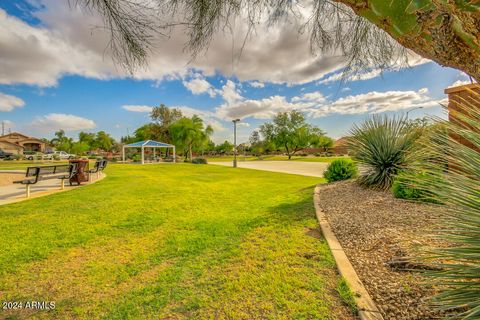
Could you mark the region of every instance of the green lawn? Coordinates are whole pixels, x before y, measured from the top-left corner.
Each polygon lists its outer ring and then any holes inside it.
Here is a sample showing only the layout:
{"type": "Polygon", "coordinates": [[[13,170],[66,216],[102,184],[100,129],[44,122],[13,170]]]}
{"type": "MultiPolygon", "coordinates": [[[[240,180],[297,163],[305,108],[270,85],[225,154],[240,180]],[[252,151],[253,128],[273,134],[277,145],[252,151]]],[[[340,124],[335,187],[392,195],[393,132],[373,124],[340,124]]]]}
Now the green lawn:
{"type": "MultiPolygon", "coordinates": [[[[98,183],[69,191],[0,207],[1,222],[0,243],[0,292],[2,301],[56,301],[56,308],[52,311],[37,311],[32,318],[48,319],[349,319],[351,307],[345,306],[337,288],[340,280],[326,242],[320,236],[312,201],[313,186],[323,179],[252,170],[189,164],[161,164],[157,165],[118,165],[107,168],[107,177],[98,183]]],[[[8,311],[0,310],[0,318],[22,319],[32,316],[32,310],[8,311]]]]}
{"type": "MultiPolygon", "coordinates": [[[[343,158],[345,157],[319,157],[309,156],[311,157],[294,156],[289,160],[287,156],[278,155],[266,156],[262,156],[262,160],[259,159],[258,157],[248,156],[245,157],[241,155],[237,157],[238,161],[260,161],[264,160],[265,161],[293,161],[316,162],[325,162],[329,163],[336,159],[343,158]]],[[[213,162],[222,162],[233,161],[233,156],[227,156],[223,157],[219,156],[217,157],[207,157],[208,161],[213,162]]]]}

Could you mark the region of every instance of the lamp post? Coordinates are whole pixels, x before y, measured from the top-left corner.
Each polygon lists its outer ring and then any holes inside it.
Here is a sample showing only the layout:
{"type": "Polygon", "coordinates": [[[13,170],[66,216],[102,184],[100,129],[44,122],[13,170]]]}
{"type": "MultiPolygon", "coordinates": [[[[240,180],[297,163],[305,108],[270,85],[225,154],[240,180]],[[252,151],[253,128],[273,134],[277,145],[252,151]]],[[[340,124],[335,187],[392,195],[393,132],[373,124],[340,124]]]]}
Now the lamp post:
{"type": "Polygon", "coordinates": [[[424,108],[420,106],[421,107],[416,107],[411,109],[406,112],[406,118],[408,121],[409,114],[410,112],[415,110],[422,109],[424,108]]]}
{"type": "Polygon", "coordinates": [[[234,154],[233,167],[236,168],[237,166],[237,152],[236,135],[236,130],[237,122],[241,121],[239,120],[241,119],[234,119],[232,121],[234,125],[234,154]]]}

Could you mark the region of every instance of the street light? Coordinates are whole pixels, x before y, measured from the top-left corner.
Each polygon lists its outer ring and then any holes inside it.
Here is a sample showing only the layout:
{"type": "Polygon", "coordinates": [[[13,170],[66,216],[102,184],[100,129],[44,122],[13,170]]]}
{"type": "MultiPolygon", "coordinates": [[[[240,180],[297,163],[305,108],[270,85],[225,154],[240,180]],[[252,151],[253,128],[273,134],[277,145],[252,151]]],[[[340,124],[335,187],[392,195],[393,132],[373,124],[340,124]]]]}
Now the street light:
{"type": "Polygon", "coordinates": [[[420,107],[416,107],[411,109],[406,112],[406,118],[408,121],[409,114],[410,112],[415,110],[422,109],[424,108],[421,106],[420,107]]]}
{"type": "Polygon", "coordinates": [[[234,154],[233,167],[236,168],[237,166],[237,153],[236,136],[236,130],[237,122],[241,121],[239,120],[241,119],[235,119],[232,121],[234,125],[234,154]]]}

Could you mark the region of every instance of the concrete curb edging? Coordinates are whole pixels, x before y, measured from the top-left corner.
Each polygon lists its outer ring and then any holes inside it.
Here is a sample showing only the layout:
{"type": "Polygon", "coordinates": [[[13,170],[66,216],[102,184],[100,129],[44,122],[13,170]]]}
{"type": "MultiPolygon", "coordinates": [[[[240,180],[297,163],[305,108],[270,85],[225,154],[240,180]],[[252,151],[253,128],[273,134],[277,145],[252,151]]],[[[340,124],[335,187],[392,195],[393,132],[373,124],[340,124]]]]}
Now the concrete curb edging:
{"type": "Polygon", "coordinates": [[[334,233],[323,211],[319,206],[320,198],[320,187],[318,184],[315,188],[313,198],[316,214],[322,233],[328,244],[336,263],[339,272],[354,293],[356,303],[359,311],[358,314],[361,320],[382,320],[384,319],[368,292],[359,278],[357,274],[334,233]]]}

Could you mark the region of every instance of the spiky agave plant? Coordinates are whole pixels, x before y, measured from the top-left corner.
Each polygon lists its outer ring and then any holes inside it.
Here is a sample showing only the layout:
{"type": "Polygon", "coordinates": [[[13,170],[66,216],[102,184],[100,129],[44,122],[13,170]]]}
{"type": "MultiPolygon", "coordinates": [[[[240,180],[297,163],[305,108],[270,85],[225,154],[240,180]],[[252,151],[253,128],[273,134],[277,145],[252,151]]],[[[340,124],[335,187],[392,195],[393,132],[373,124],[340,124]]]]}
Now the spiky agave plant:
{"type": "Polygon", "coordinates": [[[361,173],[358,179],[359,183],[372,188],[381,189],[389,189],[393,182],[395,176],[412,161],[412,152],[416,146],[416,141],[421,135],[421,130],[412,126],[410,122],[404,117],[393,117],[374,115],[359,125],[354,125],[350,132],[349,147],[353,157],[359,164],[361,169],[361,173]]]}
{"type": "Polygon", "coordinates": [[[440,239],[449,243],[445,248],[435,248],[431,251],[425,252],[428,259],[439,268],[428,270],[425,274],[433,279],[432,284],[439,288],[439,293],[433,299],[435,306],[451,314],[451,318],[468,319],[480,319],[480,93],[470,90],[471,98],[460,98],[455,110],[450,110],[450,121],[438,120],[438,125],[434,126],[420,157],[418,162],[414,167],[427,173],[428,179],[422,178],[415,181],[424,190],[428,192],[433,199],[443,204],[436,209],[445,213],[439,216],[442,221],[441,228],[435,233],[440,239]]]}

